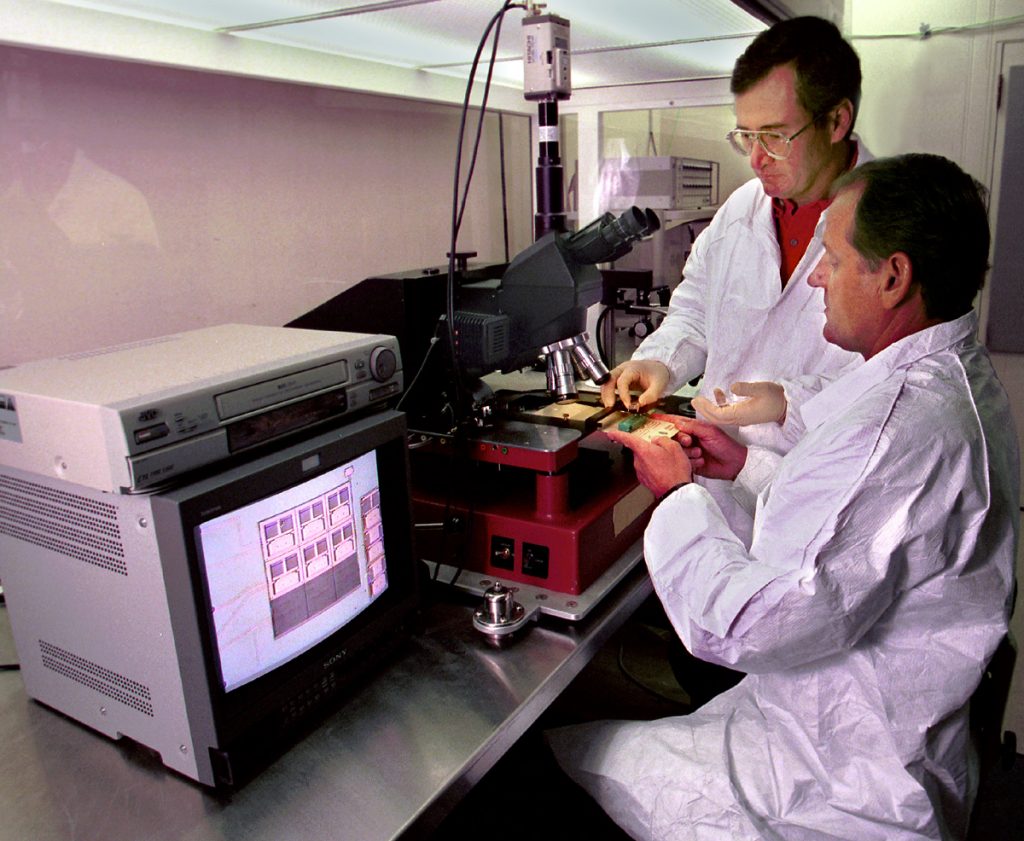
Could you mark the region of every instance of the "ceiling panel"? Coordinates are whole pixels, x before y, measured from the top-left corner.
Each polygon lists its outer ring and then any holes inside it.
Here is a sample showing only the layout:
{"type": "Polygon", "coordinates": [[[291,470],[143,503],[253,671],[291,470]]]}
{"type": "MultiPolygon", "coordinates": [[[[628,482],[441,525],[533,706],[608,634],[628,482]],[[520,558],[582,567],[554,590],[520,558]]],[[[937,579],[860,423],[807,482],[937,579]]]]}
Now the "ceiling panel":
{"type": "MultiPolygon", "coordinates": [[[[274,0],[56,0],[60,3],[207,31],[229,31],[222,37],[253,39],[465,79],[483,31],[502,4],[496,0],[274,0]],[[334,16],[239,30],[234,27],[330,14],[334,16]]],[[[583,88],[700,78],[728,75],[737,56],[766,25],[728,0],[553,0],[544,11],[569,19],[571,26],[573,88],[583,88]]],[[[517,7],[505,15],[494,73],[494,83],[517,89],[522,86],[521,25],[525,12],[517,7]]],[[[490,44],[483,57],[490,58],[490,44]]]]}

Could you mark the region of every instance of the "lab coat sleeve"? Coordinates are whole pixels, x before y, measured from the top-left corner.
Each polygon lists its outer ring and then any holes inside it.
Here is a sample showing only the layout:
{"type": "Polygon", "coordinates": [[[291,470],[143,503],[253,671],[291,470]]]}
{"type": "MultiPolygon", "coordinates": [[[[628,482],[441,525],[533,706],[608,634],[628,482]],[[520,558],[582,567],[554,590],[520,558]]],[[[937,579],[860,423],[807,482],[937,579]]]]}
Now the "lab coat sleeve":
{"type": "MultiPolygon", "coordinates": [[[[958,450],[956,438],[943,443],[942,436],[922,436],[918,425],[902,424],[907,431],[895,443],[879,428],[860,429],[853,423],[827,439],[827,444],[797,459],[797,473],[782,469],[760,511],[750,551],[728,530],[715,503],[691,485],[671,495],[657,508],[645,536],[645,554],[655,587],[681,639],[696,656],[753,673],[797,667],[853,646],[876,622],[903,590],[934,573],[942,562],[945,525],[959,498],[949,479],[978,479],[968,465],[950,471],[950,460],[971,459],[960,439],[958,450]]],[[[884,410],[864,414],[864,418],[887,417],[884,410]]],[[[970,492],[962,498],[981,498],[970,492]]]]}
{"type": "Polygon", "coordinates": [[[745,464],[733,482],[732,495],[747,513],[754,516],[758,497],[769,485],[777,470],[783,456],[773,450],[762,447],[750,446],[748,450],[745,464]]]}
{"type": "Polygon", "coordinates": [[[683,279],[672,293],[666,315],[656,330],[640,344],[633,355],[634,359],[661,361],[669,370],[672,376],[665,393],[673,393],[704,371],[707,358],[706,320],[709,279],[705,267],[705,252],[713,237],[708,234],[714,226],[714,222],[697,237],[683,271],[683,279]]]}
{"type": "Polygon", "coordinates": [[[672,493],[655,510],[644,536],[644,554],[656,590],[670,620],[686,646],[695,653],[694,640],[705,633],[725,639],[743,606],[776,578],[780,571],[755,563],[740,540],[731,530],[717,503],[706,489],[697,484],[690,484],[672,493]]]}
{"type": "Polygon", "coordinates": [[[786,416],[782,425],[783,437],[793,446],[807,431],[800,412],[802,405],[831,383],[862,363],[862,358],[852,355],[844,366],[819,374],[807,375],[790,379],[780,379],[779,383],[783,388],[787,404],[786,416]]]}

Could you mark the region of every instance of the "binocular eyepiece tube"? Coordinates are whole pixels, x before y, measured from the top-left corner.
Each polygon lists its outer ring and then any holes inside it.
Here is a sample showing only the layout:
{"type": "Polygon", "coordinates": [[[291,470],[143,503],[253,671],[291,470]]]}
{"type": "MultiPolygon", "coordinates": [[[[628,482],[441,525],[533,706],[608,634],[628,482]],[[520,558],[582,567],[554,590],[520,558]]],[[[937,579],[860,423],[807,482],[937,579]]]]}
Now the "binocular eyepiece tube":
{"type": "Polygon", "coordinates": [[[650,209],[642,210],[634,205],[616,218],[610,213],[605,213],[578,232],[567,237],[564,241],[565,247],[575,260],[582,264],[593,264],[613,261],[623,256],[632,249],[632,243],[659,230],[661,226],[658,216],[650,209]]]}

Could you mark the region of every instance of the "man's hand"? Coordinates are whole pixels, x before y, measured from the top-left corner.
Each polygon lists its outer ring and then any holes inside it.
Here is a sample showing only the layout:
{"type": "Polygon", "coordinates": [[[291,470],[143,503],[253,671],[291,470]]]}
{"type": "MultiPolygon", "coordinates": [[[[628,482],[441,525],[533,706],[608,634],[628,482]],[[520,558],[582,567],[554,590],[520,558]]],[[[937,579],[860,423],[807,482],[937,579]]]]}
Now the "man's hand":
{"type": "Polygon", "coordinates": [[[638,480],[659,499],[669,490],[678,485],[692,479],[690,460],[680,443],[673,439],[663,437],[648,441],[617,429],[609,429],[604,432],[611,439],[632,450],[634,457],[634,465],[638,480]]]}
{"type": "Polygon", "coordinates": [[[730,388],[732,393],[745,399],[729,403],[725,394],[721,389],[714,389],[716,404],[700,396],[692,399],[692,406],[700,415],[718,424],[727,425],[746,425],[775,422],[780,424],[784,421],[787,410],[787,402],[783,387],[775,382],[734,382],[730,388]]]}
{"type": "Polygon", "coordinates": [[[719,427],[708,423],[674,415],[655,414],[651,417],[672,422],[680,430],[675,439],[685,448],[683,452],[688,457],[692,472],[710,478],[732,480],[736,477],[745,464],[747,453],[747,448],[732,438],[719,427]]]}
{"type": "Polygon", "coordinates": [[[601,396],[603,404],[606,408],[614,407],[617,396],[626,408],[631,408],[631,388],[638,388],[643,390],[638,399],[639,408],[655,403],[663,396],[671,377],[670,371],[663,363],[653,360],[630,360],[614,368],[610,373],[610,378],[601,386],[601,396]]]}

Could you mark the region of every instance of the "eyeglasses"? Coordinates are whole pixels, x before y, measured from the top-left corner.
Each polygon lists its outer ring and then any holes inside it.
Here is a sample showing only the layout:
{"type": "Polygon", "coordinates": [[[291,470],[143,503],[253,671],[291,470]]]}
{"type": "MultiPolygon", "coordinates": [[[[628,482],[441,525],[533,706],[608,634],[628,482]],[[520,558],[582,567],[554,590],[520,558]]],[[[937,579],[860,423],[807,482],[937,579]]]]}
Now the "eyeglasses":
{"type": "Polygon", "coordinates": [[[783,160],[789,157],[791,150],[791,142],[824,115],[817,115],[804,126],[788,137],[780,132],[772,130],[751,130],[735,129],[727,133],[726,137],[736,152],[744,156],[749,156],[753,150],[755,140],[768,156],[777,160],[783,160]]]}

